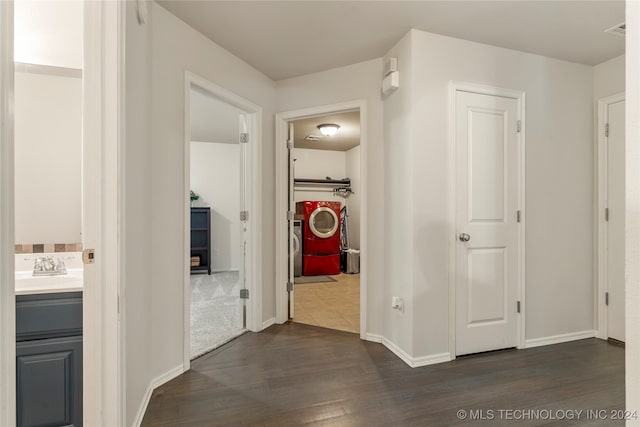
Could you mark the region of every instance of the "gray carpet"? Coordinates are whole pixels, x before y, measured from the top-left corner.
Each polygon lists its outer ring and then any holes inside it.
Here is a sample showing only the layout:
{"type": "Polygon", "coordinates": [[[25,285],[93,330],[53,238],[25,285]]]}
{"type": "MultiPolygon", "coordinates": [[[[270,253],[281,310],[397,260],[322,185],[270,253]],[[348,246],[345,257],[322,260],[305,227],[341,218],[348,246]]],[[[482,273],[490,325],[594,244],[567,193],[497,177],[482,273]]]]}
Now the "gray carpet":
{"type": "Polygon", "coordinates": [[[243,333],[242,320],[242,305],[239,296],[239,272],[221,272],[210,275],[204,274],[197,274],[191,275],[191,347],[190,351],[192,359],[216,348],[243,333]]]}
{"type": "Polygon", "coordinates": [[[294,280],[294,284],[305,284],[316,283],[333,282],[337,281],[335,279],[329,276],[325,275],[321,275],[317,276],[305,276],[295,277],[294,280]]]}

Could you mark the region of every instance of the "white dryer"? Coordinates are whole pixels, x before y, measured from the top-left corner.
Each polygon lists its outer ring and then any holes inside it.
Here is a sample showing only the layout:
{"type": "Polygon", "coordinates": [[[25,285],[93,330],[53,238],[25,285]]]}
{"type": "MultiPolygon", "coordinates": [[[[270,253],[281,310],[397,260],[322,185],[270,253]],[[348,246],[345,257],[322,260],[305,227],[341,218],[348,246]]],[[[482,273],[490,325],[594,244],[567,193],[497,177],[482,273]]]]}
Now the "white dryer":
{"type": "Polygon", "coordinates": [[[303,221],[299,220],[294,220],[293,246],[294,266],[294,276],[297,277],[302,276],[303,250],[302,251],[303,238],[302,234],[303,226],[303,221]]]}

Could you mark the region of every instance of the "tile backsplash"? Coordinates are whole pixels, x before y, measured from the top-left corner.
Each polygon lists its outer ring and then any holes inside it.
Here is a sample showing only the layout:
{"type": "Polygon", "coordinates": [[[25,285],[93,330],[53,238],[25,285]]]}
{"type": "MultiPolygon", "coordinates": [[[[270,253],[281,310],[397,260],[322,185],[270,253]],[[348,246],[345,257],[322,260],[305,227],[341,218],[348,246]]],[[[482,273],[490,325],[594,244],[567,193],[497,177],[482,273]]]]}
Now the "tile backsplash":
{"type": "Polygon", "coordinates": [[[82,243],[39,243],[35,244],[15,244],[15,253],[18,254],[43,253],[66,252],[82,252],[82,243]]]}

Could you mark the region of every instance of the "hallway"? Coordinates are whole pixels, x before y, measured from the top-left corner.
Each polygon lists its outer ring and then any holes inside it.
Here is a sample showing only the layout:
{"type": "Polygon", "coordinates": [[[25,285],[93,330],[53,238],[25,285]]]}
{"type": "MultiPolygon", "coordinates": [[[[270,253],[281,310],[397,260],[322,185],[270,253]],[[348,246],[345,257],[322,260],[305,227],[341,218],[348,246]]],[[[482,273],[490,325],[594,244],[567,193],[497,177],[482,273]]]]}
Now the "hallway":
{"type": "MultiPolygon", "coordinates": [[[[144,426],[178,425],[201,426],[256,425],[414,425],[447,426],[464,423],[457,419],[457,410],[494,410],[495,420],[475,421],[480,425],[513,425],[514,420],[499,419],[498,410],[608,410],[624,408],[624,348],[596,339],[589,339],[523,350],[509,350],[464,357],[452,362],[412,369],[380,344],[361,341],[356,335],[299,324],[290,323],[271,327],[261,333],[248,333],[195,361],[191,370],[157,389],[153,394],[143,422],[144,426]]],[[[623,425],[619,422],[583,419],[572,421],[576,425],[623,425]]],[[[540,425],[540,420],[516,422],[518,426],[540,425]]],[[[546,425],[568,425],[568,420],[548,420],[546,425]]]]}

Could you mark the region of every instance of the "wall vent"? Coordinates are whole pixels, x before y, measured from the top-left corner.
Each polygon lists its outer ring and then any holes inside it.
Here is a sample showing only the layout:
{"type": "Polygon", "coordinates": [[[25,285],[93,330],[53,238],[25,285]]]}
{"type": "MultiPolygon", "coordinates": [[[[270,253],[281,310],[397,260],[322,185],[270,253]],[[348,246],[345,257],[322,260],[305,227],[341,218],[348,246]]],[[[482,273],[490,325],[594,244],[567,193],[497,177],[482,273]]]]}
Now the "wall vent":
{"type": "Polygon", "coordinates": [[[322,138],[321,137],[316,135],[310,135],[312,134],[308,135],[303,139],[310,141],[318,141],[322,138]]]}
{"type": "Polygon", "coordinates": [[[626,29],[626,24],[623,22],[605,30],[606,33],[608,33],[616,35],[621,37],[625,37],[626,29]]]}

